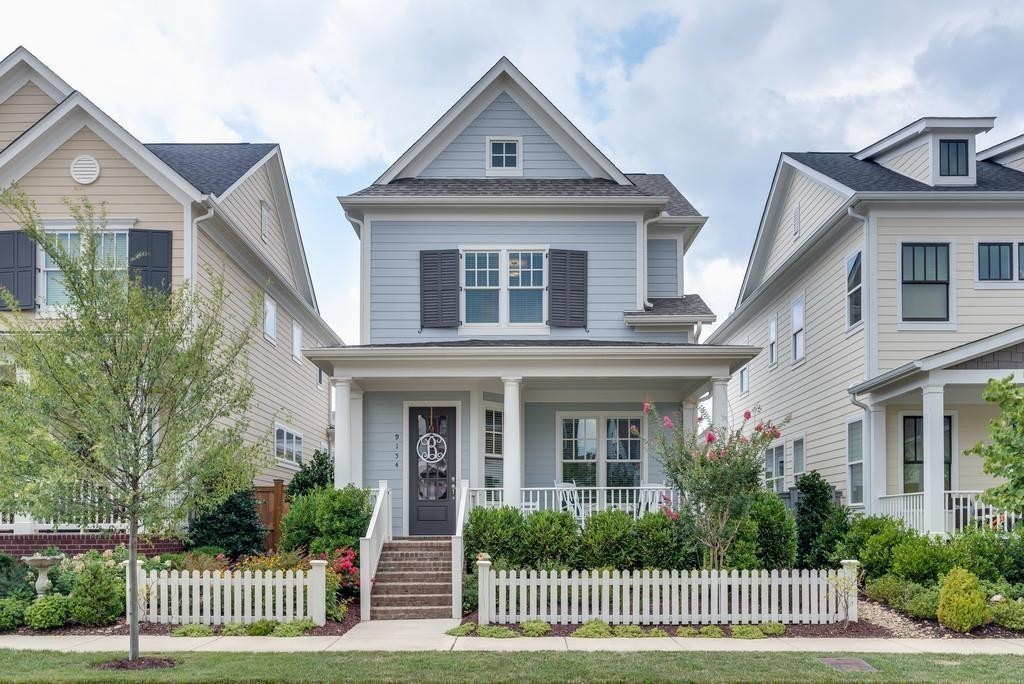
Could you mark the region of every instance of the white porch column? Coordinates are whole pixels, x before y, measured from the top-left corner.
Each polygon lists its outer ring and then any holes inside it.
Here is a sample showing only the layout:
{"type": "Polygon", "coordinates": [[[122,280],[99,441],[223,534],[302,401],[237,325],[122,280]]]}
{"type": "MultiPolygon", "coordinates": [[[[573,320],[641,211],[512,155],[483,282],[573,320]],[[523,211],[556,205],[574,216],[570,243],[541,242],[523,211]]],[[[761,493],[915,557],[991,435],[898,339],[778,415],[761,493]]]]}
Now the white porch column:
{"type": "Polygon", "coordinates": [[[339,489],[352,482],[352,435],[351,422],[352,378],[334,378],[332,382],[335,392],[335,440],[334,481],[335,487],[339,489]]]}
{"type": "Polygon", "coordinates": [[[713,426],[725,429],[729,428],[728,413],[728,378],[713,378],[711,381],[711,396],[712,400],[711,421],[713,426]]]}
{"type": "Polygon", "coordinates": [[[923,475],[924,509],[926,532],[933,534],[945,533],[944,458],[944,391],[942,385],[928,385],[922,389],[923,429],[923,475]]]}
{"type": "MultiPolygon", "coordinates": [[[[470,391],[469,417],[471,434],[470,445],[470,471],[468,479],[472,488],[483,488],[485,483],[484,477],[485,459],[484,455],[485,447],[485,441],[484,426],[485,420],[482,390],[477,386],[470,391]]],[[[462,479],[467,479],[464,473],[462,479]]]]}
{"type": "Polygon", "coordinates": [[[523,459],[521,438],[522,434],[521,409],[521,377],[503,377],[504,392],[503,417],[504,421],[503,486],[503,495],[504,505],[518,508],[521,503],[522,473],[523,459]]]}
{"type": "Polygon", "coordinates": [[[884,405],[871,405],[868,414],[868,426],[869,434],[868,443],[865,501],[865,508],[869,514],[879,513],[880,503],[879,497],[887,495],[886,440],[886,411],[884,405]]]}
{"type": "Polygon", "coordinates": [[[687,400],[682,403],[681,412],[683,428],[685,432],[690,433],[695,431],[697,424],[696,418],[697,414],[697,405],[695,401],[687,400]]]}
{"type": "Polygon", "coordinates": [[[350,453],[349,460],[351,481],[360,487],[365,486],[363,479],[363,390],[354,388],[351,392],[350,431],[350,453]]]}

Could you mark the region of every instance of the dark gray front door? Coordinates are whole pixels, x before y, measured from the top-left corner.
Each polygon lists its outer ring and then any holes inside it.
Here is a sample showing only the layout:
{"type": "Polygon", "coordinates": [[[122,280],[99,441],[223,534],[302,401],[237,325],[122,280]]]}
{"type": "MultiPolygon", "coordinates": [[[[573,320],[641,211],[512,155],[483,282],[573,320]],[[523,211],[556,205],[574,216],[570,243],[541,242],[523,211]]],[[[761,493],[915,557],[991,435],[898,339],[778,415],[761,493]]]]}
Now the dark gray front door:
{"type": "Polygon", "coordinates": [[[456,474],[455,468],[457,427],[455,407],[411,407],[409,411],[409,500],[410,520],[409,529],[411,535],[453,535],[456,512],[456,498],[455,494],[456,474]]]}

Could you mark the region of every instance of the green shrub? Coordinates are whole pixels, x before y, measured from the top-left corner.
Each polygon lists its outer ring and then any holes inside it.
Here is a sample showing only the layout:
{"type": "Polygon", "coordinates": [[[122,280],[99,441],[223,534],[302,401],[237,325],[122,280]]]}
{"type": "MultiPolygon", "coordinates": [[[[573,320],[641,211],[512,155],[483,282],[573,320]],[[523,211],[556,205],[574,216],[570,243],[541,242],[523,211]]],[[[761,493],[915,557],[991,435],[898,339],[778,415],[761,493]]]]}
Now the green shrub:
{"type": "Polygon", "coordinates": [[[523,535],[522,560],[527,566],[539,568],[552,565],[567,566],[572,564],[578,553],[580,531],[575,516],[567,511],[542,510],[534,513],[526,517],[523,535]]]}
{"type": "Polygon", "coordinates": [[[845,508],[834,503],[833,487],[815,470],[802,476],[797,480],[796,487],[799,492],[799,497],[796,508],[797,542],[797,563],[802,568],[826,568],[832,565],[832,552],[845,535],[849,528],[848,514],[845,508]]]}
{"type": "Polygon", "coordinates": [[[354,485],[349,485],[342,489],[316,489],[306,494],[298,496],[291,502],[289,512],[283,517],[281,547],[285,550],[304,548],[311,554],[332,554],[336,549],[349,548],[359,549],[359,539],[366,531],[372,512],[368,493],[354,485]]]}
{"type": "Polygon", "coordinates": [[[27,604],[19,598],[0,598],[0,632],[8,631],[16,629],[24,623],[24,616],[27,604]]]}
{"type": "Polygon", "coordinates": [[[271,634],[271,636],[278,637],[297,637],[302,636],[308,631],[314,628],[314,624],[312,619],[306,619],[277,624],[271,634]]]}
{"type": "Polygon", "coordinates": [[[892,549],[890,570],[892,574],[907,580],[927,585],[937,582],[940,576],[948,572],[952,565],[949,549],[941,539],[911,534],[892,549]]]}
{"type": "Polygon", "coordinates": [[[295,497],[306,494],[315,489],[333,487],[334,471],[334,465],[333,460],[328,451],[316,450],[311,460],[301,464],[300,468],[293,476],[286,489],[286,498],[291,502],[295,497]]]}
{"type": "Polygon", "coordinates": [[[754,625],[736,625],[731,627],[731,637],[741,639],[762,639],[766,636],[758,626],[754,625]]]}
{"type": "Polygon", "coordinates": [[[260,620],[249,624],[249,636],[268,636],[272,634],[277,624],[275,621],[269,620],[260,620]]]}
{"type": "Polygon", "coordinates": [[[612,627],[612,635],[617,638],[642,638],[646,636],[644,629],[640,625],[624,624],[620,624],[612,627]]]}
{"type": "Polygon", "coordinates": [[[797,552],[797,529],[796,520],[778,495],[773,492],[762,492],[753,501],[750,511],[750,518],[756,526],[756,537],[758,569],[781,569],[793,567],[796,562],[797,552]]]}
{"type": "Polygon", "coordinates": [[[476,628],[476,623],[463,623],[446,631],[446,634],[450,636],[462,637],[471,635],[476,628]]]}
{"type": "Polygon", "coordinates": [[[725,565],[726,569],[749,570],[758,569],[760,562],[758,558],[758,542],[757,538],[758,530],[756,522],[752,518],[748,517],[739,521],[737,525],[737,536],[726,554],[725,565]]]}
{"type": "Polygon", "coordinates": [[[24,616],[25,624],[33,630],[46,630],[64,626],[70,619],[70,606],[68,597],[60,594],[51,594],[40,598],[26,608],[24,616]]]}
{"type": "Polygon", "coordinates": [[[922,587],[918,590],[912,593],[904,602],[903,607],[903,611],[914,618],[933,620],[937,619],[937,614],[940,597],[940,592],[937,586],[931,587],[922,587]]]}
{"type": "Polygon", "coordinates": [[[770,637],[776,637],[783,636],[786,631],[786,627],[783,623],[775,622],[765,622],[758,625],[759,628],[764,635],[770,637]]]}
{"type": "Polygon", "coordinates": [[[93,561],[86,564],[76,577],[74,588],[69,597],[70,616],[73,621],[84,626],[102,626],[112,624],[125,612],[125,581],[113,575],[102,563],[93,561]]]}
{"type": "Polygon", "coordinates": [[[677,637],[681,637],[685,638],[690,637],[695,637],[699,634],[697,628],[692,626],[687,625],[685,626],[680,626],[676,628],[675,635],[677,637]]]}
{"type": "Polygon", "coordinates": [[[1005,628],[1020,631],[1024,630],[1024,601],[1017,600],[996,603],[991,605],[991,612],[993,621],[997,624],[1005,628]]]}
{"type": "Polygon", "coordinates": [[[1024,525],[1018,523],[1006,539],[1006,550],[1009,560],[1009,566],[1007,569],[1005,579],[1012,584],[1024,584],[1024,525]]]}
{"type": "Polygon", "coordinates": [[[242,623],[231,623],[223,626],[220,633],[221,636],[250,636],[249,626],[242,623]]]}
{"type": "Polygon", "coordinates": [[[197,558],[201,557],[208,558],[215,558],[218,556],[226,556],[228,555],[224,547],[213,545],[206,545],[202,546],[196,546],[190,549],[188,553],[180,554],[169,554],[173,564],[177,562],[182,564],[182,569],[190,569],[186,567],[197,558]]]}
{"type": "Polygon", "coordinates": [[[661,512],[648,512],[637,520],[634,525],[636,537],[636,566],[643,569],[688,569],[694,566],[696,558],[695,546],[683,536],[681,525],[661,512]]]}
{"type": "Polygon", "coordinates": [[[595,619],[587,622],[576,629],[570,636],[581,638],[609,638],[613,635],[612,630],[606,622],[595,619]]]}
{"type": "Polygon", "coordinates": [[[171,632],[171,636],[176,637],[210,637],[214,635],[213,629],[211,626],[203,624],[188,624],[174,628],[171,632]]]}
{"type": "Polygon", "coordinates": [[[489,508],[478,507],[470,511],[464,530],[464,546],[470,571],[474,573],[477,554],[488,553],[495,563],[503,562],[514,568],[522,567],[526,554],[524,550],[525,520],[521,512],[516,508],[511,507],[489,508]]]}
{"type": "Polygon", "coordinates": [[[189,526],[189,542],[191,547],[215,545],[223,548],[226,555],[233,559],[257,553],[264,549],[266,531],[260,520],[254,488],[250,487],[235,492],[217,506],[200,514],[189,526]]]}
{"type": "Polygon", "coordinates": [[[906,589],[907,582],[893,575],[888,574],[880,577],[868,580],[865,585],[865,594],[871,599],[880,603],[895,606],[902,605],[906,589]]]}
{"type": "Polygon", "coordinates": [[[949,571],[942,581],[940,587],[940,596],[937,612],[938,619],[941,624],[957,631],[965,633],[988,622],[990,617],[984,593],[977,577],[968,570],[957,567],[949,571]]]}
{"type": "Polygon", "coordinates": [[[658,627],[652,627],[646,634],[647,637],[657,638],[668,637],[668,633],[664,630],[658,627]]]}
{"type": "Polygon", "coordinates": [[[28,579],[30,571],[27,565],[9,554],[0,552],[0,598],[11,597],[30,601],[34,598],[35,593],[28,579]]]}
{"type": "Polygon", "coordinates": [[[470,613],[477,610],[479,597],[479,577],[475,568],[470,572],[463,574],[462,607],[464,613],[470,613]]]}
{"type": "Polygon", "coordinates": [[[509,627],[497,625],[479,625],[477,628],[477,635],[481,637],[492,638],[514,638],[520,636],[517,632],[509,627]]]}
{"type": "Polygon", "coordinates": [[[632,516],[622,510],[605,510],[593,514],[586,519],[581,537],[580,548],[580,565],[586,569],[593,569],[609,567],[621,570],[633,569],[636,565],[637,540],[632,516]]]}
{"type": "Polygon", "coordinates": [[[548,622],[541,620],[527,620],[522,623],[521,627],[523,635],[529,637],[541,637],[545,636],[551,632],[552,628],[548,622]]]}
{"type": "Polygon", "coordinates": [[[860,559],[865,545],[870,538],[887,530],[896,529],[904,529],[904,522],[887,516],[872,516],[856,515],[851,518],[849,529],[835,549],[832,559],[834,563],[849,559],[860,559]]]}
{"type": "Polygon", "coordinates": [[[698,636],[708,638],[722,638],[724,635],[724,631],[719,627],[715,625],[705,625],[699,629],[698,636]]]}
{"type": "Polygon", "coordinates": [[[917,534],[901,524],[881,525],[877,532],[866,539],[861,548],[858,558],[866,578],[876,578],[889,573],[891,569],[893,549],[904,541],[917,534]]]}
{"type": "Polygon", "coordinates": [[[998,530],[975,528],[967,528],[952,536],[949,543],[950,568],[954,565],[969,570],[981,580],[998,581],[1013,573],[1015,567],[1011,536],[998,530]]]}
{"type": "Polygon", "coordinates": [[[982,587],[989,599],[998,595],[1010,600],[1015,600],[1024,598],[1024,584],[1010,584],[1006,579],[1001,579],[996,581],[981,580],[982,587]]]}

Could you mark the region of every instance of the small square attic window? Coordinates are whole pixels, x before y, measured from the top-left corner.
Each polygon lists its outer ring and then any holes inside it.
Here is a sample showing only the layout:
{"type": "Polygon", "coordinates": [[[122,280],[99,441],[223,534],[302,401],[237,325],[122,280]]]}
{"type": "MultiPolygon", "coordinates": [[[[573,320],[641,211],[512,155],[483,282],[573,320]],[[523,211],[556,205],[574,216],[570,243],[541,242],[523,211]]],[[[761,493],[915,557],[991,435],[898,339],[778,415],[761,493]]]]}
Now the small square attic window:
{"type": "Polygon", "coordinates": [[[969,176],[968,157],[968,140],[939,140],[939,149],[940,176],[969,176]]]}
{"type": "Polygon", "coordinates": [[[487,137],[485,153],[486,159],[486,173],[490,176],[522,176],[522,138],[507,138],[487,137]]]}

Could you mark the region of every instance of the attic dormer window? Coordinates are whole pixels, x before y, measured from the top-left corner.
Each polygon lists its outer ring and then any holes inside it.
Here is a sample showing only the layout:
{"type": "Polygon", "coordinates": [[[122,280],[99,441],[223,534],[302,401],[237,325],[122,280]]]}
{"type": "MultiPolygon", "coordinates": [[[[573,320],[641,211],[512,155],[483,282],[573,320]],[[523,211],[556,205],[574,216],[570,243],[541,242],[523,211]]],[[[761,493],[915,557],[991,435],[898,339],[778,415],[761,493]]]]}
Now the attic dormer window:
{"type": "Polygon", "coordinates": [[[940,176],[969,176],[968,159],[968,140],[939,140],[939,156],[940,176]]]}
{"type": "Polygon", "coordinates": [[[487,137],[486,142],[486,174],[490,176],[522,176],[522,138],[509,138],[487,137]]]}

